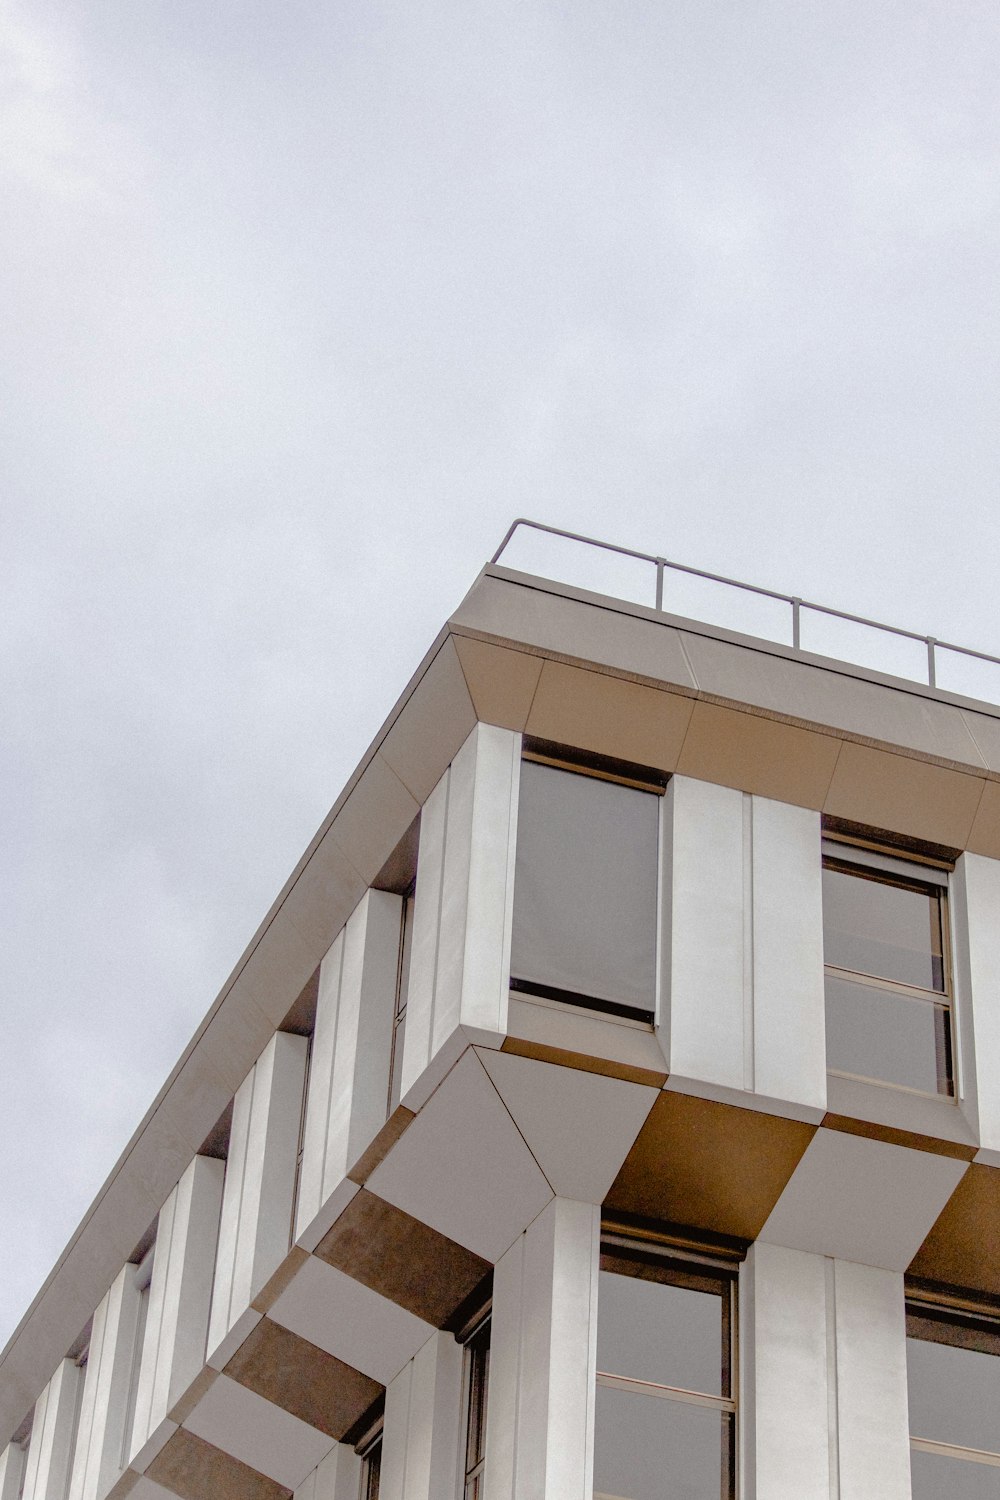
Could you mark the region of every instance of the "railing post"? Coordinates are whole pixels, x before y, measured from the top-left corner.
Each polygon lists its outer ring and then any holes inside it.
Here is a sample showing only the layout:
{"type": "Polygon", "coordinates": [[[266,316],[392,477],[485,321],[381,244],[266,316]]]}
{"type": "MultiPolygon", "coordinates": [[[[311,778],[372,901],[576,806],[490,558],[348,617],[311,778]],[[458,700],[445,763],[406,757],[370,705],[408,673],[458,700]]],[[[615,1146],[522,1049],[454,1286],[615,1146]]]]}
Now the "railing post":
{"type": "Polygon", "coordinates": [[[793,649],[800,650],[800,613],[802,601],[800,597],[794,597],[791,599],[792,611],[792,643],[793,649]]]}
{"type": "Polygon", "coordinates": [[[932,688],[936,686],[936,669],[935,652],[936,638],[927,635],[926,639],[928,662],[928,683],[932,688]]]}
{"type": "Polygon", "coordinates": [[[666,564],[666,559],[657,556],[655,561],[656,569],[656,583],[655,606],[657,611],[662,611],[663,599],[664,571],[666,564]]]}

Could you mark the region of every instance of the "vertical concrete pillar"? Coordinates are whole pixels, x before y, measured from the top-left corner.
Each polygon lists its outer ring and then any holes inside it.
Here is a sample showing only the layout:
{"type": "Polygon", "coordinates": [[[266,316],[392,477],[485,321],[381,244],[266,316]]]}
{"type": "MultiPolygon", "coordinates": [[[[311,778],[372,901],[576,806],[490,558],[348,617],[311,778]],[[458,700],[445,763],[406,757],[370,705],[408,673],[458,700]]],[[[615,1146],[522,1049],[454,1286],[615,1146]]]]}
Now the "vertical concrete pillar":
{"type": "Polygon", "coordinates": [[[387,1388],[380,1493],[384,1500],[434,1500],[455,1494],[459,1479],[463,1351],[451,1334],[439,1333],[430,1338],[387,1388]]]}
{"type": "Polygon", "coordinates": [[[957,1101],[981,1141],[983,1152],[981,1159],[1000,1167],[1000,1031],[1000,933],[995,915],[1000,906],[1000,861],[966,852],[957,862],[950,884],[956,998],[954,1021],[956,1048],[955,1064],[957,1101]]]}
{"type": "Polygon", "coordinates": [[[478,723],[422,810],[402,1085],[404,1101],[418,1108],[468,1039],[493,1044],[506,1032],[521,738],[511,731],[478,723]],[[421,1079],[421,1091],[410,1093],[421,1079]]]}
{"type": "Polygon", "coordinates": [[[294,1493],[294,1500],[359,1500],[361,1462],[352,1447],[338,1442],[330,1452],[294,1493]]]}
{"type": "Polygon", "coordinates": [[[494,1278],[490,1386],[487,1423],[485,1478],[486,1500],[590,1500],[592,1489],[597,1298],[601,1210],[591,1205],[556,1197],[497,1263],[494,1278]]]}
{"type": "Polygon", "coordinates": [[[130,1263],[124,1267],[94,1314],[88,1359],[85,1371],[78,1432],[68,1500],[102,1500],[124,1468],[123,1450],[141,1294],[135,1286],[136,1267],[130,1263]]]}
{"type": "Polygon", "coordinates": [[[25,1470],[23,1500],[64,1500],[70,1476],[78,1416],[82,1371],[73,1360],[64,1359],[36,1402],[25,1470]]]}
{"type": "Polygon", "coordinates": [[[745,1500],[898,1500],[910,1500],[903,1280],[901,1274],[758,1242],[751,1250],[741,1278],[741,1451],[745,1500]]]}
{"type": "Polygon", "coordinates": [[[235,1095],[228,1159],[226,1166],[208,1341],[208,1352],[224,1359],[232,1332],[237,1344],[245,1334],[247,1313],[256,1322],[249,1305],[285,1257],[291,1240],[292,1214],[308,1045],[304,1037],[277,1032],[235,1095]]]}
{"type": "Polygon", "coordinates": [[[367,892],[321,964],[317,1013],[310,1068],[295,1237],[308,1249],[314,1249],[344,1204],[337,1192],[344,1187],[346,1174],[385,1123],[403,903],[399,896],[371,889],[367,892]]]}
{"type": "Polygon", "coordinates": [[[26,1456],[26,1449],[20,1443],[12,1442],[0,1453],[0,1500],[18,1500],[22,1492],[21,1488],[26,1456]]]}
{"type": "Polygon", "coordinates": [[[160,1211],[135,1407],[130,1459],[148,1447],[151,1458],[174,1429],[166,1415],[204,1364],[225,1165],[223,1161],[199,1156],[194,1159],[160,1211]]]}

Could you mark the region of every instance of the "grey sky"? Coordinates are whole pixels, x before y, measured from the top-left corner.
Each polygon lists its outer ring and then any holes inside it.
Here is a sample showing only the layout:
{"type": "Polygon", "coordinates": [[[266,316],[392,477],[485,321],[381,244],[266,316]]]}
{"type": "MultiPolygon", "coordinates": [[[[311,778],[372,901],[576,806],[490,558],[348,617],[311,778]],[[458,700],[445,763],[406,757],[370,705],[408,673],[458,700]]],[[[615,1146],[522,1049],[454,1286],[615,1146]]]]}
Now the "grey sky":
{"type": "Polygon", "coordinates": [[[449,3],[7,0],[0,2],[0,396],[0,903],[4,1047],[0,1053],[1,1341],[12,1328],[436,630],[518,512],[996,650],[1000,183],[1000,14],[991,2],[724,5],[720,0],[449,3]]]}

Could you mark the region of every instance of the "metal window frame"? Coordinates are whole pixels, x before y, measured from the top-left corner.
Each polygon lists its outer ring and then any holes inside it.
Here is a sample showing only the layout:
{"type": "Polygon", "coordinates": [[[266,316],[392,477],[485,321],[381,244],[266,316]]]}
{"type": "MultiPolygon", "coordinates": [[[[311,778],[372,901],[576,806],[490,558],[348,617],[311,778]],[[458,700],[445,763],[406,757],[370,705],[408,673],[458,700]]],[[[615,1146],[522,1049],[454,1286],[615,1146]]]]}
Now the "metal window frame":
{"type": "Polygon", "coordinates": [[[930,989],[824,962],[824,975],[863,988],[917,1004],[932,1005],[943,1013],[946,1072],[938,1078],[947,1085],[932,1092],[869,1075],[861,1075],[828,1066],[830,1075],[926,1098],[956,1102],[958,1095],[958,1063],[955,1009],[954,962],[951,926],[949,874],[954,867],[935,856],[899,851],[865,838],[847,835],[834,837],[824,834],[821,845],[821,867],[899,889],[908,889],[936,899],[941,943],[942,989],[930,989]]]}
{"type": "Polygon", "coordinates": [[[489,1392],[492,1302],[478,1314],[460,1339],[464,1346],[462,1398],[462,1409],[464,1417],[464,1440],[462,1452],[462,1493],[465,1500],[479,1493],[485,1466],[489,1392]],[[480,1439],[480,1446],[473,1455],[469,1449],[474,1437],[480,1439]]]}
{"type": "MultiPolygon", "coordinates": [[[[923,1291],[918,1287],[908,1287],[906,1301],[907,1340],[937,1342],[951,1347],[989,1354],[993,1358],[1000,1359],[1000,1320],[995,1309],[984,1310],[975,1302],[953,1296],[946,1299],[923,1291]],[[925,1326],[929,1323],[944,1331],[951,1329],[957,1334],[964,1333],[965,1337],[932,1339],[914,1329],[913,1324],[925,1326]],[[974,1344],[968,1340],[978,1329],[984,1342],[994,1343],[995,1348],[974,1350],[974,1344]]],[[[983,1465],[1000,1467],[1000,1435],[997,1450],[987,1450],[947,1442],[911,1433],[909,1438],[911,1450],[983,1465]]]]}

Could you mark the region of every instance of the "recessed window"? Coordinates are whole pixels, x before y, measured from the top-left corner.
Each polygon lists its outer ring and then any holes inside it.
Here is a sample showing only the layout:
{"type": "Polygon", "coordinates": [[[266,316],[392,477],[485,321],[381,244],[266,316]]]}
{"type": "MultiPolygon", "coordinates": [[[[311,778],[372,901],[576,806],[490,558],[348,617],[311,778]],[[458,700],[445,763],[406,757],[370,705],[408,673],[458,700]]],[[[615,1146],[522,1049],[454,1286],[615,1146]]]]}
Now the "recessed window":
{"type": "Polygon", "coordinates": [[[947,871],[862,847],[824,839],[823,876],[824,942],[826,985],[827,1060],[830,1071],[924,1093],[953,1095],[951,988],[947,938],[947,871]]]}
{"type": "Polygon", "coordinates": [[[735,1280],[731,1272],[605,1245],[599,1281],[594,1489],[595,1500],[662,1500],[673,1495],[689,1500],[730,1500],[735,1486],[735,1399],[732,1374],[735,1280]]]}
{"type": "Polygon", "coordinates": [[[1000,1491],[1000,1324],[990,1319],[952,1314],[910,1305],[907,1317],[907,1367],[911,1444],[912,1500],[995,1500],[1000,1491]]]}
{"type": "Polygon", "coordinates": [[[488,1318],[478,1326],[465,1345],[465,1399],[466,1431],[463,1500],[480,1500],[484,1493],[485,1448],[490,1356],[490,1320],[488,1318]]]}
{"type": "Polygon", "coordinates": [[[389,1083],[387,1113],[391,1115],[400,1102],[404,1043],[413,925],[414,896],[412,890],[403,898],[401,918],[400,938],[390,1054],[389,1083]]]}
{"type": "Polygon", "coordinates": [[[511,987],[547,998],[650,1020],[655,1009],[657,930],[657,860],[660,799],[656,792],[526,759],[521,766],[511,959],[511,987]]]}
{"type": "Polygon", "coordinates": [[[360,1451],[362,1461],[359,1494],[359,1500],[378,1500],[380,1489],[380,1480],[382,1453],[382,1431],[380,1426],[375,1435],[369,1438],[360,1451]]]}

